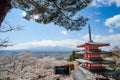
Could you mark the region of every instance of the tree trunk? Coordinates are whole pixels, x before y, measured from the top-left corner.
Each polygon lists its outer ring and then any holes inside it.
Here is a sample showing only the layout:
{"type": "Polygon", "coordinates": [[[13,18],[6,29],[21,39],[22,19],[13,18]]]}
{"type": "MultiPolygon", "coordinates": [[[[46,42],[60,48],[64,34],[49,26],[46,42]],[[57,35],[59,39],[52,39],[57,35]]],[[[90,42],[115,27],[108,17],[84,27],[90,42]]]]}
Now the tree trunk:
{"type": "Polygon", "coordinates": [[[0,0],[0,28],[3,21],[4,20],[6,15],[11,8],[11,0],[0,0]]]}

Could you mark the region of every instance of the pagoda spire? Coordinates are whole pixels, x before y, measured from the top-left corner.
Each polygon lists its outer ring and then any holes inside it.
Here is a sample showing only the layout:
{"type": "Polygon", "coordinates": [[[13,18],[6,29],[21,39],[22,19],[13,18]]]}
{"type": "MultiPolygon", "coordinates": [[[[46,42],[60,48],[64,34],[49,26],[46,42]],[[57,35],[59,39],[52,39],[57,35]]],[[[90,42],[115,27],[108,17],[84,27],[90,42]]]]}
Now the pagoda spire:
{"type": "Polygon", "coordinates": [[[92,39],[91,35],[91,31],[90,24],[88,25],[89,35],[89,42],[93,42],[92,39]]]}

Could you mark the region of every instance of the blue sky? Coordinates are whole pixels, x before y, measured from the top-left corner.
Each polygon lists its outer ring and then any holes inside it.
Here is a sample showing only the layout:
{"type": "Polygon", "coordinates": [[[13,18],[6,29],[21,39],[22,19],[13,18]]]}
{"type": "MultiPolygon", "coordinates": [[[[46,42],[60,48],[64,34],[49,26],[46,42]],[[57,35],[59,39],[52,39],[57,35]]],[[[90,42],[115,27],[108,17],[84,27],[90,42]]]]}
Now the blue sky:
{"type": "MultiPolygon", "coordinates": [[[[6,49],[10,49],[14,50],[19,49],[25,49],[37,47],[43,46],[45,47],[49,46],[54,47],[58,46],[62,47],[66,47],[75,48],[76,45],[83,43],[87,41],[88,41],[88,31],[87,24],[82,30],[78,31],[67,31],[62,27],[57,26],[52,23],[46,25],[37,23],[32,20],[30,21],[25,20],[23,17],[25,13],[24,11],[16,9],[12,9],[7,15],[2,25],[3,26],[5,25],[5,21],[13,26],[22,26],[23,28],[23,30],[19,31],[15,31],[4,33],[0,33],[0,37],[3,38],[1,39],[8,38],[11,44],[14,44],[14,46],[6,48],[6,49]]],[[[112,47],[116,45],[120,46],[120,0],[93,0],[93,3],[88,7],[77,13],[76,15],[80,15],[82,16],[89,17],[90,18],[88,22],[91,26],[92,31],[92,35],[93,41],[100,42],[108,42],[111,44],[111,48],[112,47]]]]}

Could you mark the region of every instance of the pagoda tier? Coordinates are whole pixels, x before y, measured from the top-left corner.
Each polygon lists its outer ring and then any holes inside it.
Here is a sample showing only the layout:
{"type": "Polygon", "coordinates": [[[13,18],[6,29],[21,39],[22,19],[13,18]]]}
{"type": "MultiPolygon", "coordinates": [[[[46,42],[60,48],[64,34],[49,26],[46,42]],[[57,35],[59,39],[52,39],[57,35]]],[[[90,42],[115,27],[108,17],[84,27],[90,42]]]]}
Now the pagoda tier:
{"type": "Polygon", "coordinates": [[[89,42],[84,44],[76,47],[79,47],[77,48],[84,47],[85,49],[85,50],[80,52],[85,55],[83,55],[83,58],[89,60],[87,59],[92,60],[101,60],[102,58],[100,54],[110,54],[113,52],[107,51],[101,51],[101,49],[99,49],[99,47],[104,46],[109,46],[109,43],[99,43],[93,42],[89,42]]]}
{"type": "Polygon", "coordinates": [[[107,51],[98,51],[100,52],[96,51],[97,52],[93,51],[95,52],[91,51],[86,51],[82,52],[77,52],[77,54],[83,54],[83,58],[85,59],[96,60],[100,59],[98,60],[102,59],[102,56],[99,54],[111,54],[113,52],[107,51]]]}
{"type": "Polygon", "coordinates": [[[109,69],[86,69],[85,67],[81,66],[79,66],[79,70],[80,68],[84,73],[85,74],[93,75],[94,77],[94,74],[105,75],[120,75],[120,72],[108,70],[109,69]]]}
{"type": "Polygon", "coordinates": [[[100,50],[99,47],[106,46],[110,46],[110,44],[108,43],[101,43],[93,42],[89,42],[81,45],[78,45],[77,48],[82,48],[82,47],[86,49],[84,50],[88,50],[99,51],[100,50]]]}
{"type": "Polygon", "coordinates": [[[112,52],[110,51],[101,51],[100,49],[98,50],[90,50],[84,51],[86,50],[81,51],[77,51],[76,53],[81,54],[87,53],[96,54],[112,54],[112,52]]]}
{"type": "Polygon", "coordinates": [[[99,50],[95,51],[91,50],[87,50],[89,51],[86,51],[86,53],[97,54],[112,54],[112,52],[110,51],[103,51],[99,50]]]}
{"type": "Polygon", "coordinates": [[[83,66],[81,67],[83,67],[90,70],[93,69],[105,69],[105,67],[101,64],[93,64],[89,63],[85,63],[81,65],[83,66]]]}
{"type": "Polygon", "coordinates": [[[93,53],[95,54],[89,53],[84,53],[83,56],[84,59],[95,60],[101,60],[102,58],[102,56],[98,53],[93,53]]]}
{"type": "Polygon", "coordinates": [[[109,60],[92,60],[80,59],[76,59],[77,62],[84,63],[99,64],[115,64],[116,62],[117,61],[109,60]]]}
{"type": "Polygon", "coordinates": [[[93,60],[101,60],[102,58],[100,54],[93,54],[85,53],[83,56],[84,59],[93,60]]]}
{"type": "Polygon", "coordinates": [[[80,59],[76,59],[76,60],[79,64],[80,62],[82,66],[87,69],[105,69],[105,68],[103,64],[115,64],[115,61],[105,60],[95,60],[91,61],[93,60],[80,59]]]}

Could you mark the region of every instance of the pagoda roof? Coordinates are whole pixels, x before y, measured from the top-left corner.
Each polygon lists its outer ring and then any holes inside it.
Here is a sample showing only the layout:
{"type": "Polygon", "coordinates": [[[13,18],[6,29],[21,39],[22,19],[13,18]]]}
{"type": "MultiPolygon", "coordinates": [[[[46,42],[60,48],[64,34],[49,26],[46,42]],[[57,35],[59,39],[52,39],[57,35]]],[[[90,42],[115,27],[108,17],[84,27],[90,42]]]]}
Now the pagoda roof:
{"type": "Polygon", "coordinates": [[[104,74],[109,75],[116,75],[120,74],[120,72],[110,70],[106,69],[102,69],[100,70],[92,69],[94,70],[89,70],[92,71],[94,73],[104,74]]]}
{"type": "Polygon", "coordinates": [[[76,59],[76,61],[85,63],[98,64],[113,64],[117,61],[107,60],[92,60],[80,59],[76,59]]]}
{"type": "Polygon", "coordinates": [[[85,47],[86,44],[91,45],[98,45],[99,47],[104,46],[109,46],[110,44],[109,43],[105,43],[93,42],[88,42],[81,45],[76,46],[79,47],[85,47]]]}
{"type": "Polygon", "coordinates": [[[98,54],[104,54],[113,53],[110,51],[89,51],[91,50],[87,51],[87,53],[98,54]]]}
{"type": "MultiPolygon", "coordinates": [[[[88,50],[87,53],[94,54],[111,54],[113,52],[109,51],[98,51],[88,50]]],[[[84,51],[75,52],[78,54],[82,54],[86,53],[85,49],[84,51]]]]}
{"type": "Polygon", "coordinates": [[[90,72],[94,74],[95,73],[100,74],[104,75],[102,74],[107,75],[116,75],[120,74],[120,72],[110,70],[106,69],[94,69],[90,70],[85,68],[86,67],[79,66],[80,69],[85,70],[82,72],[86,71],[90,72]]]}

